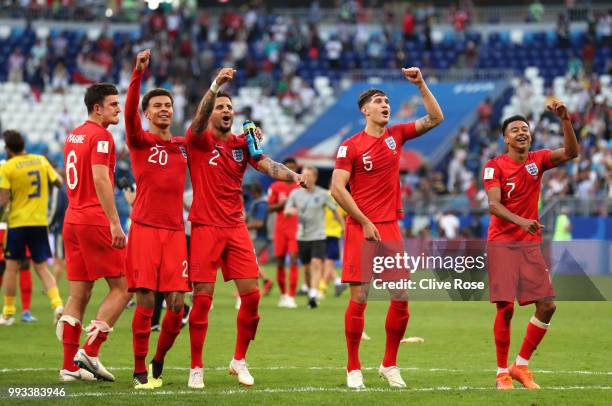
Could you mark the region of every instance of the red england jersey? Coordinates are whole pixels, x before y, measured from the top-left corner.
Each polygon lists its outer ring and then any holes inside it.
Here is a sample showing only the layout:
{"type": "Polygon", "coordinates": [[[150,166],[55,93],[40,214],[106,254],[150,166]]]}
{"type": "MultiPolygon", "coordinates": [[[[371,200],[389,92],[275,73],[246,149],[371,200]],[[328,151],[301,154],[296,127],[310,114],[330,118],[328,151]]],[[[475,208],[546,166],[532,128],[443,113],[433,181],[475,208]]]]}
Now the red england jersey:
{"type": "MultiPolygon", "coordinates": [[[[282,200],[286,200],[291,192],[300,186],[292,182],[277,181],[271,184],[269,191],[268,204],[275,204],[282,200]]],[[[285,216],[282,209],[275,212],[277,213],[275,227],[275,234],[281,232],[286,233],[289,235],[297,235],[298,221],[298,216],[285,216]]]]}
{"type": "Polygon", "coordinates": [[[105,226],[109,226],[109,222],[103,210],[96,193],[93,180],[92,166],[98,164],[107,166],[111,182],[114,186],[114,172],[116,160],[114,141],[112,135],[108,130],[96,123],[88,120],[80,126],[74,129],[65,139],[64,156],[64,164],[66,169],[68,205],[64,223],[105,226]]]}
{"type": "MultiPolygon", "coordinates": [[[[530,220],[539,220],[538,207],[542,176],[545,171],[554,167],[550,158],[552,150],[539,150],[528,153],[527,160],[522,163],[516,162],[506,154],[491,159],[484,165],[483,176],[485,190],[488,191],[492,187],[499,187],[501,191],[501,204],[514,214],[530,220]]],[[[488,241],[542,241],[542,237],[540,232],[534,235],[525,232],[517,225],[506,221],[492,214],[488,230],[488,241]]]]}
{"type": "Polygon", "coordinates": [[[230,134],[226,141],[216,140],[211,130],[206,130],[198,135],[193,134],[190,126],[186,134],[186,144],[189,161],[188,161],[193,189],[193,202],[188,219],[194,224],[207,225],[221,227],[235,227],[245,223],[242,190],[242,180],[247,167],[247,161],[252,167],[257,168],[257,162],[249,155],[246,137],[230,134]]]}
{"type": "Polygon", "coordinates": [[[165,229],[180,230],[184,229],[183,220],[183,196],[187,165],[187,154],[183,145],[184,137],[173,137],[170,141],[163,140],[154,134],[143,130],[138,109],[142,72],[135,70],[132,76],[127,95],[125,110],[126,139],[129,150],[133,170],[136,181],[136,195],[131,216],[132,221],[146,225],[165,229]]]}
{"type": "MultiPolygon", "coordinates": [[[[415,122],[400,124],[387,128],[381,137],[374,137],[362,131],[344,141],[338,150],[335,168],[346,170],[351,173],[349,183],[351,194],[357,205],[367,218],[374,223],[393,221],[403,218],[403,210],[401,199],[399,164],[402,146],[408,140],[417,137],[415,122]]],[[[351,221],[352,217],[348,216],[347,220],[351,221]]]]}

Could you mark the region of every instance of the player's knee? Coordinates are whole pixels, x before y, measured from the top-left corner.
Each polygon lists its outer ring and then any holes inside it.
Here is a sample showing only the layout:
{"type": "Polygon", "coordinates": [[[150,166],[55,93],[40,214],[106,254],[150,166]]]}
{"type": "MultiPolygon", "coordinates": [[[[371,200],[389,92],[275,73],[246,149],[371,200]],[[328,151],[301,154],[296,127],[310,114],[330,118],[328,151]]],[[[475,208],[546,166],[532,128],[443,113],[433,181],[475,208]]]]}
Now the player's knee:
{"type": "Polygon", "coordinates": [[[514,311],[514,304],[509,302],[499,302],[495,305],[497,305],[498,312],[501,312],[502,316],[505,320],[507,322],[508,322],[512,319],[514,311]]]}
{"type": "Polygon", "coordinates": [[[171,311],[175,313],[179,313],[183,308],[184,304],[184,301],[182,295],[178,296],[178,295],[173,297],[169,297],[166,299],[166,303],[168,307],[171,311]]]}
{"type": "Polygon", "coordinates": [[[71,292],[70,297],[71,301],[75,301],[76,302],[80,305],[87,304],[91,298],[92,292],[91,290],[84,290],[76,292],[71,292]]]}
{"type": "Polygon", "coordinates": [[[552,317],[556,310],[556,306],[555,302],[551,301],[547,301],[538,305],[538,307],[547,317],[548,318],[552,317]]]}

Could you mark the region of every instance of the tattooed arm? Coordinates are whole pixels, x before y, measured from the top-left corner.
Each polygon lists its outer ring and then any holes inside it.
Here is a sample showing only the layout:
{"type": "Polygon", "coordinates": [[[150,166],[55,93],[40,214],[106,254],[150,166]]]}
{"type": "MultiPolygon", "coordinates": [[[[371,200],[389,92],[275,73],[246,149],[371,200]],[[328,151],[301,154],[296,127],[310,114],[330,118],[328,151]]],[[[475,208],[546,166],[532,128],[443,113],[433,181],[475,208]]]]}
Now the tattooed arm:
{"type": "Polygon", "coordinates": [[[231,68],[222,68],[219,72],[213,83],[204,95],[199,104],[194,118],[191,125],[192,131],[195,135],[200,134],[207,128],[209,119],[213,110],[217,93],[222,85],[231,81],[235,73],[235,70],[231,68]]]}
{"type": "Polygon", "coordinates": [[[416,121],[416,129],[417,135],[421,135],[440,124],[444,119],[443,113],[437,101],[427,86],[422,76],[422,74],[419,68],[411,67],[413,68],[403,68],[402,70],[407,80],[416,85],[421,93],[424,106],[427,114],[416,121]]]}
{"type": "Polygon", "coordinates": [[[294,182],[305,188],[306,186],[306,180],[304,175],[299,175],[288,168],[283,164],[278,162],[274,161],[268,157],[263,158],[257,164],[257,170],[277,180],[292,182],[294,182]]]}

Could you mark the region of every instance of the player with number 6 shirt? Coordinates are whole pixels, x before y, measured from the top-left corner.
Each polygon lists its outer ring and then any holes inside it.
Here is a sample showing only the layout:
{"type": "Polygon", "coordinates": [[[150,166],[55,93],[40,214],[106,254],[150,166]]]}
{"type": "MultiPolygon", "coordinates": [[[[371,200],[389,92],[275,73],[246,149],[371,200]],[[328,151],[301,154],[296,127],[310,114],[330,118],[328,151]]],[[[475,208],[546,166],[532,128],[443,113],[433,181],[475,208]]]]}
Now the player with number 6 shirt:
{"type": "MultiPolygon", "coordinates": [[[[242,193],[242,180],[248,164],[259,171],[279,180],[284,180],[305,185],[303,177],[263,155],[251,156],[246,136],[231,134],[234,112],[230,95],[219,91],[219,87],[231,81],[235,72],[232,68],[222,68],[201,101],[191,126],[187,131],[186,140],[194,196],[189,218],[192,224],[190,259],[190,278],[194,287],[193,308],[189,318],[191,349],[191,365],[188,386],[194,388],[204,388],[202,351],[208,325],[208,317],[217,274],[217,268],[221,267],[225,281],[234,280],[242,302],[237,317],[237,335],[234,355],[229,367],[230,374],[237,376],[240,385],[253,386],[254,380],[248,370],[245,358],[250,341],[254,340],[259,320],[258,307],[260,295],[257,283],[259,270],[255,253],[245,222],[242,193]]],[[[261,129],[255,129],[255,134],[261,138],[261,129]]]]}
{"type": "MultiPolygon", "coordinates": [[[[358,99],[358,106],[365,118],[366,124],[365,128],[342,143],[338,150],[336,164],[332,177],[331,193],[335,200],[347,213],[342,275],[342,281],[350,284],[350,299],[345,315],[345,335],[348,353],[347,374],[347,387],[354,389],[365,388],[359,356],[359,345],[364,328],[364,317],[370,281],[372,277],[372,258],[365,255],[366,241],[381,242],[402,250],[402,238],[397,221],[403,214],[401,199],[399,173],[399,161],[404,143],[425,133],[443,121],[442,110],[423,79],[420,69],[412,67],[402,69],[405,78],[419,89],[427,115],[416,121],[387,127],[391,114],[390,102],[384,91],[379,89],[370,89],[363,92],[358,99]],[[350,184],[350,193],[345,187],[350,184]]],[[[385,326],[387,337],[384,357],[379,368],[379,374],[393,387],[405,387],[396,360],[400,341],[403,337],[409,318],[407,291],[390,291],[391,300],[385,326]]]]}
{"type": "Polygon", "coordinates": [[[554,99],[546,108],[561,120],[564,137],[564,147],[559,149],[530,151],[532,137],[527,119],[518,115],[507,118],[502,125],[502,131],[508,152],[492,159],[483,166],[483,181],[488,197],[491,220],[488,231],[488,273],[491,302],[496,303],[497,311],[494,326],[494,333],[498,365],[496,387],[501,390],[513,389],[512,379],[516,380],[529,389],[539,389],[528,368],[529,359],[547,332],[550,321],[556,309],[550,271],[542,255],[539,244],[542,240],[541,231],[543,225],[539,223],[538,207],[542,176],[544,172],[578,156],[579,147],[566,105],[554,99]],[[535,303],[535,313],[528,324],[526,334],[515,362],[508,369],[508,354],[510,343],[510,327],[516,299],[520,305],[535,303]]]}
{"type": "Polygon", "coordinates": [[[120,110],[118,92],[114,85],[106,83],[96,83],[87,89],[84,100],[88,113],[88,120],[70,132],[65,139],[64,162],[66,170],[68,203],[63,232],[66,258],[66,276],[70,285],[70,296],[57,326],[57,337],[63,342],[64,354],[63,366],[60,372],[60,380],[67,381],[101,379],[114,382],[114,376],[103,366],[98,357],[99,350],[130,298],[125,277],[125,244],[126,238],[121,226],[114,199],[115,144],[112,136],[107,127],[118,123],[120,110]],[[96,279],[105,278],[109,287],[109,292],[102,302],[95,317],[87,329],[88,337],[83,348],[79,350],[82,319],[96,279]]]}
{"type": "Polygon", "coordinates": [[[189,291],[187,244],[183,219],[183,196],[187,166],[187,156],[183,144],[184,138],[172,136],[170,129],[173,113],[173,98],[169,90],[158,88],[150,90],[144,95],[141,106],[149,125],[149,131],[143,130],[138,109],[141,81],[150,62],[151,52],[147,49],[138,54],[128,90],[125,109],[126,138],[136,182],[136,195],[131,216],[132,224],[130,228],[127,249],[127,275],[129,290],[136,293],[136,305],[132,326],[135,367],[133,372],[135,389],[153,389],[163,386],[161,377],[165,355],[172,346],[180,331],[183,314],[184,292],[189,291]],[[147,355],[156,290],[163,293],[167,307],[157,345],[157,351],[150,365],[148,376],[145,361],[147,355]]]}

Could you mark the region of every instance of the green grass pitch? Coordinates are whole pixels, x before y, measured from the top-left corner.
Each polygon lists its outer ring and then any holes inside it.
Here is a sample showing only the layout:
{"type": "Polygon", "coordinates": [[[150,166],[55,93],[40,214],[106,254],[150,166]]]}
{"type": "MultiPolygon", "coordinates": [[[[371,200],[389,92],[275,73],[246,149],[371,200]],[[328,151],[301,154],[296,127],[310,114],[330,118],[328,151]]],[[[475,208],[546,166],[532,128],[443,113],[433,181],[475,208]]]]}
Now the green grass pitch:
{"type": "MultiPolygon", "coordinates": [[[[63,384],[71,398],[55,402],[63,404],[104,404],[127,403],[134,405],[156,402],[167,404],[183,404],[187,401],[217,404],[349,404],[372,404],[408,402],[412,404],[609,404],[612,397],[612,316],[612,304],[608,302],[559,302],[550,331],[531,360],[531,368],[537,381],[543,388],[539,391],[516,390],[500,393],[495,390],[495,353],[492,330],[495,307],[487,302],[411,302],[407,336],[424,337],[423,344],[401,344],[398,361],[408,386],[407,390],[392,390],[377,375],[376,369],[382,359],[385,338],[384,325],[387,303],[370,301],[366,313],[366,331],[373,338],[360,346],[367,390],[359,392],[348,391],[345,386],[345,350],[343,320],[347,292],[340,298],[328,297],[317,310],[308,310],[303,297],[298,297],[299,309],[277,309],[278,291],[276,285],[270,296],[262,298],[260,310],[261,320],[256,340],[251,345],[247,358],[256,381],[254,387],[247,389],[239,387],[234,377],[228,375],[227,366],[233,354],[235,335],[235,300],[232,294],[232,285],[219,282],[217,287],[204,350],[205,390],[188,390],[189,344],[188,328],[184,328],[166,359],[163,388],[150,392],[136,392],[132,389],[131,378],[133,364],[131,330],[132,309],[126,310],[101,350],[101,359],[117,377],[116,383],[80,382],[63,384]]],[[[0,328],[0,401],[6,400],[8,386],[57,385],[61,356],[61,345],[56,338],[47,299],[41,292],[39,279],[35,276],[32,311],[40,320],[32,325],[16,322],[13,326],[0,328]]],[[[516,308],[513,324],[510,359],[515,358],[533,308],[516,308]]],[[[85,319],[87,325],[106,290],[104,282],[99,281],[85,319]]],[[[152,333],[149,354],[153,355],[159,333],[152,333]]],[[[61,293],[66,296],[67,284],[62,280],[61,293]]]]}

